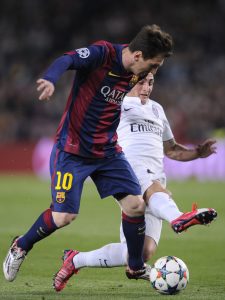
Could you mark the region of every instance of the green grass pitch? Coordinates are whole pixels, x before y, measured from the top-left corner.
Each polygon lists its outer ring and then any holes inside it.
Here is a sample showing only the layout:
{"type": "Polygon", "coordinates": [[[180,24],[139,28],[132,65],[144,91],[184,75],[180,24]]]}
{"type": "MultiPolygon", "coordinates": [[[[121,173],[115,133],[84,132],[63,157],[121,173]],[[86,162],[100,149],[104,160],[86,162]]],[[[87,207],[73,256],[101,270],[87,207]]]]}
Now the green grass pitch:
{"type": "MultiPolygon", "coordinates": [[[[48,238],[38,243],[30,253],[25,261],[15,282],[11,283],[6,281],[0,271],[0,299],[15,300],[37,299],[41,300],[62,299],[66,300],[79,299],[160,299],[170,298],[179,299],[225,299],[225,182],[205,183],[200,183],[193,180],[192,181],[176,183],[172,182],[167,184],[182,211],[190,210],[192,202],[197,202],[200,207],[213,207],[217,209],[219,217],[211,226],[196,226],[177,236],[170,228],[168,224],[164,224],[162,237],[156,254],[153,260],[165,255],[174,255],[184,260],[190,270],[190,281],[186,289],[176,296],[163,296],[155,292],[150,286],[148,282],[142,281],[134,281],[126,279],[123,268],[105,269],[84,269],[70,280],[67,287],[60,293],[56,293],[52,288],[52,276],[61,264],[60,258],[63,249],[72,248],[82,251],[87,251],[111,242],[117,242],[119,238],[120,211],[118,206],[112,198],[100,200],[96,190],[92,183],[88,182],[85,187],[83,194],[79,218],[69,226],[58,231],[48,238]]],[[[48,207],[50,200],[50,190],[49,183],[41,181],[31,176],[9,176],[1,175],[0,180],[1,207],[0,212],[0,257],[3,261],[11,240],[16,235],[24,233],[43,210],[48,207]]]]}

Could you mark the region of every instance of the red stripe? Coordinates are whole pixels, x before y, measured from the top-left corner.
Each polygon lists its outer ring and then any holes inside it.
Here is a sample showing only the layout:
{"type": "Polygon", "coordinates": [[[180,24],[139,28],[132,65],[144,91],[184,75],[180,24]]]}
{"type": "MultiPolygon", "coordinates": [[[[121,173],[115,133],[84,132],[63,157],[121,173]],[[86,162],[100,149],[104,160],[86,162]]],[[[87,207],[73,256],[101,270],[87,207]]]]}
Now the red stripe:
{"type": "Polygon", "coordinates": [[[141,223],[144,221],[144,214],[143,216],[135,217],[131,217],[127,216],[123,211],[122,213],[122,219],[130,223],[136,223],[134,224],[141,223]]]}
{"type": "Polygon", "coordinates": [[[45,223],[49,229],[52,229],[53,228],[52,217],[52,213],[51,209],[47,209],[43,214],[43,218],[45,223]]]}
{"type": "Polygon", "coordinates": [[[112,62],[112,55],[115,56],[115,51],[111,43],[104,41],[99,41],[93,44],[96,45],[105,45],[107,53],[105,64],[100,68],[95,70],[89,74],[88,79],[84,84],[79,87],[79,92],[76,96],[76,100],[72,108],[70,116],[70,121],[68,129],[66,145],[65,146],[65,150],[76,154],[79,153],[80,143],[80,133],[86,113],[90,104],[92,101],[93,97],[97,92],[102,83],[102,82],[106,75],[109,67],[112,62]],[[105,70],[103,72],[103,66],[105,70]],[[107,55],[110,53],[111,55],[107,55]]]}
{"type": "Polygon", "coordinates": [[[109,136],[109,132],[105,129],[111,127],[111,121],[116,113],[116,109],[118,105],[112,104],[108,104],[110,105],[106,105],[104,109],[101,113],[98,126],[96,126],[96,132],[93,136],[93,145],[92,150],[93,154],[99,157],[104,157],[104,153],[102,147],[104,144],[108,143],[111,138],[112,142],[117,140],[117,134],[114,134],[112,138],[109,136]],[[100,146],[99,151],[98,149],[98,145],[100,146]]]}
{"type": "Polygon", "coordinates": [[[80,132],[89,106],[93,99],[93,95],[95,95],[105,76],[108,70],[106,68],[103,73],[102,69],[95,71],[89,75],[88,80],[79,88],[79,92],[76,97],[76,100],[73,106],[70,116],[70,121],[68,129],[68,134],[66,143],[65,148],[66,151],[74,153],[79,153],[80,141],[80,132]],[[88,90],[87,87],[91,87],[88,90]]]}
{"type": "Polygon", "coordinates": [[[58,158],[59,153],[59,149],[57,147],[54,161],[54,167],[53,171],[54,169],[51,179],[51,185],[53,188],[54,184],[54,180],[56,173],[56,165],[58,158]]]}
{"type": "Polygon", "coordinates": [[[69,110],[72,99],[72,89],[71,89],[67,102],[65,109],[63,114],[59,125],[56,133],[56,141],[59,138],[60,134],[66,118],[68,111],[69,110]]]}

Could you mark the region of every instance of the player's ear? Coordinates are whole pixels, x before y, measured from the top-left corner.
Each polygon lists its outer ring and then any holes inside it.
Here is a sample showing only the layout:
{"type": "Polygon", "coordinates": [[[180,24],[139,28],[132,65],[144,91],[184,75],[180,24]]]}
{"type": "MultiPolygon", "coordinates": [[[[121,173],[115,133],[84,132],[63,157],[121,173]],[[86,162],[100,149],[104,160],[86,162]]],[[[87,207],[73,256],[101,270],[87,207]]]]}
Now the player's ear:
{"type": "Polygon", "coordinates": [[[143,55],[142,56],[142,51],[138,50],[139,51],[135,51],[133,55],[134,59],[134,61],[139,61],[139,60],[143,55]]]}

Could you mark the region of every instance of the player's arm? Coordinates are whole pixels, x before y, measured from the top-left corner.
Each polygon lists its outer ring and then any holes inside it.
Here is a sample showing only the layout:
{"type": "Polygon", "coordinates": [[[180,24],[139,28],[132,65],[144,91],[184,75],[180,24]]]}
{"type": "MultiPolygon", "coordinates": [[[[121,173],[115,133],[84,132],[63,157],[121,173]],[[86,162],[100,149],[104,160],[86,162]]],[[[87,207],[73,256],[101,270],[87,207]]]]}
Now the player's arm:
{"type": "Polygon", "coordinates": [[[68,70],[91,70],[96,68],[104,63],[105,55],[107,51],[105,45],[92,45],[91,47],[78,49],[68,52],[64,55],[56,59],[50,66],[44,74],[43,77],[37,80],[37,91],[40,92],[39,100],[48,100],[53,95],[55,88],[56,83],[63,74],[65,72],[68,70]]]}
{"type": "Polygon", "coordinates": [[[175,139],[171,139],[163,142],[164,150],[165,155],[171,159],[179,161],[190,161],[199,158],[205,158],[216,152],[216,147],[215,145],[216,141],[212,139],[208,139],[203,142],[203,143],[198,145],[194,148],[189,148],[176,142],[175,139]]]}
{"type": "Polygon", "coordinates": [[[49,100],[52,95],[53,95],[55,88],[55,84],[65,71],[66,71],[72,66],[73,62],[73,61],[72,57],[68,55],[64,55],[55,60],[47,70],[44,74],[43,76],[44,77],[37,80],[37,91],[40,92],[39,100],[49,100]]]}

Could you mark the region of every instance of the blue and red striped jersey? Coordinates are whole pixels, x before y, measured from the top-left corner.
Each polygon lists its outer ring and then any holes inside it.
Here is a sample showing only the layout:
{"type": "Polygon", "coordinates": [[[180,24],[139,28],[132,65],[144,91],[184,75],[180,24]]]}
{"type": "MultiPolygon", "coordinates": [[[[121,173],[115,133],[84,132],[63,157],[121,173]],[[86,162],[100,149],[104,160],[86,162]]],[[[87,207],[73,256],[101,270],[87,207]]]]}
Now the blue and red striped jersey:
{"type": "MultiPolygon", "coordinates": [[[[105,41],[99,41],[86,48],[81,48],[64,54],[72,57],[69,69],[77,70],[75,76],[71,91],[68,99],[67,104],[57,131],[56,138],[60,148],[67,152],[89,158],[101,158],[110,156],[122,151],[121,147],[117,144],[117,135],[116,131],[119,123],[121,110],[121,104],[126,93],[132,88],[132,84],[136,78],[133,74],[126,71],[123,66],[122,61],[122,50],[127,45],[115,44],[105,41]]],[[[48,78],[48,73],[47,71],[44,78],[48,78]]]]}

